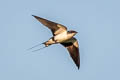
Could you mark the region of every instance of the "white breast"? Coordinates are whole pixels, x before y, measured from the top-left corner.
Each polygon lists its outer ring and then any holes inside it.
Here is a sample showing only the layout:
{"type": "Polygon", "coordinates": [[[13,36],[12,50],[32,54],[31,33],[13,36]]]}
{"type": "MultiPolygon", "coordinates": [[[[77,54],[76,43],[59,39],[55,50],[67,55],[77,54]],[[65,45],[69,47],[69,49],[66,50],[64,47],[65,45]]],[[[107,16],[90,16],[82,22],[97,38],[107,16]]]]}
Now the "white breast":
{"type": "Polygon", "coordinates": [[[54,39],[58,42],[62,42],[66,40],[67,38],[67,31],[66,31],[62,32],[62,33],[55,36],[54,39]]]}

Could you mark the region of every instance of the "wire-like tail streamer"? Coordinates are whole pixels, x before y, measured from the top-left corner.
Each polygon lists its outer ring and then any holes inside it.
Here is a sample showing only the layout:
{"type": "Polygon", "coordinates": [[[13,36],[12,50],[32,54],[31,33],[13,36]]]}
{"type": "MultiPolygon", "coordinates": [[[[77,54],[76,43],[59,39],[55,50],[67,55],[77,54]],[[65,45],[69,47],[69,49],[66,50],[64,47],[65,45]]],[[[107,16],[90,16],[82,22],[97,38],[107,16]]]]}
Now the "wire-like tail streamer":
{"type": "Polygon", "coordinates": [[[38,51],[45,48],[46,48],[46,45],[45,47],[35,50],[31,51],[34,52],[38,51]]]}
{"type": "Polygon", "coordinates": [[[40,45],[45,44],[43,43],[36,45],[26,50],[30,50],[40,45]]]}

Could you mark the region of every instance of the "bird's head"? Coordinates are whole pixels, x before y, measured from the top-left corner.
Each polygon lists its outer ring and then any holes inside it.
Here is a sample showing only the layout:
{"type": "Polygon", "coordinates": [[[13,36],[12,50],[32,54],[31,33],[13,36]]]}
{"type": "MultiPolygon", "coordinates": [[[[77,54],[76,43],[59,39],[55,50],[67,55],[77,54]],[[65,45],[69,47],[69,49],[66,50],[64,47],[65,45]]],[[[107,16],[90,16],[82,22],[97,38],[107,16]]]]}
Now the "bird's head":
{"type": "Polygon", "coordinates": [[[67,32],[69,33],[67,34],[73,34],[74,35],[78,33],[78,32],[71,30],[67,32]]]}

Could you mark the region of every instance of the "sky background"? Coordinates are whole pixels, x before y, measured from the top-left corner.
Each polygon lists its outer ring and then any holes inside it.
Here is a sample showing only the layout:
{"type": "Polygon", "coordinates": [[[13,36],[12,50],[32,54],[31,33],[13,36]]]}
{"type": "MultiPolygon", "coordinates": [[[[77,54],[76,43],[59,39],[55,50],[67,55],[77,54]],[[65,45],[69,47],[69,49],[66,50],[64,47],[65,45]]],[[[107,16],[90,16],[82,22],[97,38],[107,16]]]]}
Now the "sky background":
{"type": "MultiPolygon", "coordinates": [[[[0,80],[120,80],[120,0],[0,0],[0,80]],[[78,38],[80,49],[81,66],[79,71],[76,66],[73,62],[65,48],[59,44],[53,45],[45,49],[35,52],[27,51],[27,49],[35,45],[43,42],[49,39],[52,35],[49,29],[46,28],[30,15],[36,15],[67,26],[68,30],[75,30],[79,33],[74,37],[78,38]]],[[[36,48],[37,49],[43,46],[41,46],[36,48]]]]}

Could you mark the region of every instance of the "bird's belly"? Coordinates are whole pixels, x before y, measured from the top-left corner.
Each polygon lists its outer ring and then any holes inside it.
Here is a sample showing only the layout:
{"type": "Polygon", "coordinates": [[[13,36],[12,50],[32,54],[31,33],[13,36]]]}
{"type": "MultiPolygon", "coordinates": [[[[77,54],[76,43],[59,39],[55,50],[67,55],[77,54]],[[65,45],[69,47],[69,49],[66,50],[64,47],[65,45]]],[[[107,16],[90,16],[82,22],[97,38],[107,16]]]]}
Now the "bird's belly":
{"type": "Polygon", "coordinates": [[[72,37],[68,37],[67,34],[60,34],[58,35],[57,35],[54,37],[55,41],[56,41],[60,43],[65,41],[71,38],[72,37]]]}

